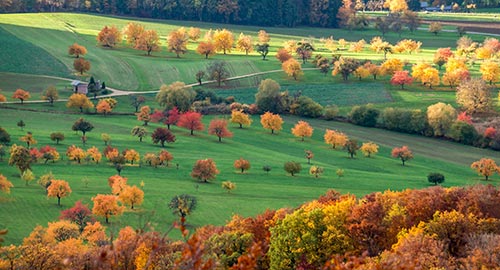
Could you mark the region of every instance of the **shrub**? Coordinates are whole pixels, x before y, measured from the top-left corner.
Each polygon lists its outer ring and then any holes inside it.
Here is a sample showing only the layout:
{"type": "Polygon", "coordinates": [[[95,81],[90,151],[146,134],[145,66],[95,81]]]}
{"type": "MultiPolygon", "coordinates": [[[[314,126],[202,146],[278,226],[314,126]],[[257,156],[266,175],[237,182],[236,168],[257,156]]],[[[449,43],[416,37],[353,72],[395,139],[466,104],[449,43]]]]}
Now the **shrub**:
{"type": "Polygon", "coordinates": [[[370,127],[374,127],[377,123],[377,119],[379,115],[379,110],[374,108],[371,104],[367,104],[367,105],[358,106],[354,106],[348,116],[350,121],[355,124],[358,125],[370,127]]]}
{"type": "Polygon", "coordinates": [[[317,118],[323,115],[323,107],[318,103],[314,101],[310,98],[306,96],[302,96],[297,99],[296,105],[295,114],[304,117],[317,118]]]}
{"type": "Polygon", "coordinates": [[[332,120],[338,115],[339,111],[338,107],[335,105],[329,105],[325,107],[324,118],[326,120],[332,120]]]}
{"type": "Polygon", "coordinates": [[[460,142],[464,144],[471,145],[478,139],[478,134],[474,126],[462,121],[456,121],[456,122],[452,124],[448,133],[448,137],[449,137],[458,142],[460,142]]]}

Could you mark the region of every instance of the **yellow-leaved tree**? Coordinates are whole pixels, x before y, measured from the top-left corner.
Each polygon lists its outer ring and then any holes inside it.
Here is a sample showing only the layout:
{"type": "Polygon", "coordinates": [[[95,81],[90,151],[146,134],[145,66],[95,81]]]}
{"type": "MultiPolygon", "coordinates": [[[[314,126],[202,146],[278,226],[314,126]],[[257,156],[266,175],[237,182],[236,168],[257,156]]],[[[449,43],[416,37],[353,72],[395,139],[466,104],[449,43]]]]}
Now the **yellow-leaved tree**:
{"type": "Polygon", "coordinates": [[[261,123],[264,129],[270,129],[273,135],[275,130],[278,131],[282,129],[282,126],[284,122],[280,116],[279,114],[274,114],[270,112],[267,112],[262,115],[261,116],[261,123]]]}
{"type": "Polygon", "coordinates": [[[326,131],[324,135],[324,140],[326,144],[332,145],[333,150],[334,149],[338,147],[342,147],[345,146],[348,140],[349,139],[347,135],[341,132],[334,130],[326,129],[326,131]]]}
{"type": "Polygon", "coordinates": [[[372,142],[366,142],[365,144],[364,142],[360,149],[365,156],[367,157],[371,157],[371,155],[378,153],[378,148],[380,147],[376,144],[372,142]]]}
{"type": "Polygon", "coordinates": [[[303,70],[302,72],[301,64],[295,59],[293,57],[282,63],[282,68],[288,76],[293,77],[295,81],[296,80],[302,75],[303,75],[303,70]]]}
{"type": "Polygon", "coordinates": [[[234,37],[232,32],[226,29],[222,29],[222,30],[219,29],[214,32],[213,36],[213,40],[215,47],[217,51],[223,51],[223,54],[227,54],[225,53],[230,52],[233,46],[234,41],[234,37]]]}
{"type": "Polygon", "coordinates": [[[481,64],[480,68],[480,72],[482,75],[483,80],[488,82],[491,86],[494,82],[498,82],[500,78],[500,66],[497,62],[493,61],[486,61],[481,64]]]}
{"type": "Polygon", "coordinates": [[[64,180],[51,180],[49,187],[47,189],[47,197],[51,198],[52,197],[57,197],[58,201],[58,206],[61,206],[60,201],[61,199],[70,195],[72,191],[70,187],[68,182],[64,180]]]}
{"type": "Polygon", "coordinates": [[[473,79],[462,81],[458,87],[457,86],[456,99],[457,103],[470,114],[480,112],[486,112],[490,110],[492,106],[492,101],[490,89],[482,79],[477,78],[473,78],[473,79]]]}
{"type": "Polygon", "coordinates": [[[313,133],[313,128],[307,122],[303,121],[298,121],[298,122],[291,130],[293,135],[301,138],[301,141],[304,141],[304,138],[307,137],[311,137],[313,133]]]}
{"type": "Polygon", "coordinates": [[[71,108],[79,108],[80,112],[83,112],[83,109],[89,109],[94,107],[94,105],[93,104],[85,94],[73,93],[69,98],[67,104],[66,102],[66,107],[71,108]]]}
{"type": "Polygon", "coordinates": [[[245,113],[241,110],[233,110],[231,114],[231,123],[239,124],[239,127],[241,128],[244,126],[242,125],[249,126],[250,126],[252,122],[252,120],[249,115],[245,113]]]}
{"type": "Polygon", "coordinates": [[[135,42],[134,48],[138,50],[141,50],[147,52],[148,57],[154,51],[160,51],[161,47],[160,46],[160,41],[159,36],[156,30],[148,30],[144,31],[140,34],[135,42]]]}
{"type": "Polygon", "coordinates": [[[177,57],[179,58],[181,54],[185,54],[187,51],[187,46],[189,37],[188,36],[184,28],[180,28],[180,29],[170,32],[167,38],[168,46],[168,51],[176,53],[177,57]]]}

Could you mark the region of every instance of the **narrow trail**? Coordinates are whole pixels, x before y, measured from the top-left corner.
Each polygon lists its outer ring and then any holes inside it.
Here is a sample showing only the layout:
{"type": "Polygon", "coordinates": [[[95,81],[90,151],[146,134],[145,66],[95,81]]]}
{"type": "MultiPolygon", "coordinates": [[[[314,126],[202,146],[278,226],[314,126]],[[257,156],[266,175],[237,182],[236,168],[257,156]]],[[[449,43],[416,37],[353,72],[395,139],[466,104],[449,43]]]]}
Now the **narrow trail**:
{"type": "MultiPolygon", "coordinates": [[[[154,94],[159,92],[159,90],[143,91],[130,91],[118,89],[110,87],[105,88],[113,93],[98,96],[97,98],[103,98],[123,96],[143,94],[154,94]]],[[[283,70],[275,70],[259,72],[252,73],[243,75],[235,76],[226,79],[223,81],[229,81],[241,79],[263,75],[274,73],[283,72],[283,70]]],[[[76,80],[74,79],[66,78],[54,76],[42,75],[32,75],[34,76],[53,79],[61,80],[70,82],[76,80]]],[[[214,83],[218,82],[215,80],[208,80],[210,81],[205,81],[200,84],[198,83],[192,83],[185,86],[187,87],[194,87],[214,83]]],[[[47,101],[43,100],[29,100],[22,103],[47,103],[47,101]]],[[[20,101],[8,101],[6,102],[1,102],[0,104],[16,104],[20,101]]],[[[319,68],[304,68],[303,71],[314,70],[319,70],[319,68]]],[[[59,99],[54,102],[63,102],[68,101],[67,97],[66,99],[59,99]]]]}

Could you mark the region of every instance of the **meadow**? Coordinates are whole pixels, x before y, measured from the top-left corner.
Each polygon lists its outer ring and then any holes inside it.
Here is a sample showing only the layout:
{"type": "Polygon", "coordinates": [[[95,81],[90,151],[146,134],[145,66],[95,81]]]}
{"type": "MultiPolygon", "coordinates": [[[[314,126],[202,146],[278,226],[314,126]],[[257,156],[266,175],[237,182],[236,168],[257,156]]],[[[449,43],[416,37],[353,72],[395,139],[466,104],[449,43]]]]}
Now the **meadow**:
{"type": "MultiPolygon", "coordinates": [[[[198,207],[188,219],[191,228],[209,224],[222,225],[234,215],[251,216],[271,208],[294,207],[316,198],[330,189],[359,196],[378,191],[429,187],[426,177],[429,172],[441,172],[447,177],[444,186],[462,186],[485,182],[469,168],[470,163],[483,157],[499,159],[500,153],[436,139],[356,126],[346,123],[307,119],[315,129],[313,137],[302,142],[291,134],[290,129],[300,118],[285,115],[285,125],[277,136],[261,128],[258,116],[253,116],[253,125],[243,129],[231,126],[234,136],[217,143],[217,138],[202,131],[190,136],[188,131],[175,127],[171,128],[178,140],[164,148],[174,155],[173,164],[168,167],[152,168],[144,164],[125,167],[122,173],[133,186],[144,182],[145,201],[143,205],[111,220],[109,230],[112,234],[124,225],[166,231],[176,219],[166,205],[174,195],[186,193],[198,197],[198,207]],[[355,159],[350,159],[345,151],[332,149],[322,141],[326,128],[340,130],[361,142],[372,141],[380,145],[379,154],[367,159],[359,152],[355,159]],[[189,176],[195,160],[213,157],[221,173],[213,183],[200,183],[189,176]],[[407,144],[415,153],[415,159],[402,166],[400,161],[390,156],[391,148],[407,144]],[[325,171],[320,179],[308,174],[310,166],[304,156],[304,150],[314,151],[312,164],[324,167],[325,171]],[[284,161],[299,161],[302,165],[302,172],[294,177],[287,175],[283,169],[284,161]],[[248,159],[253,167],[242,175],[233,168],[233,161],[241,157],[248,159]],[[235,182],[238,188],[230,193],[221,188],[221,181],[235,182]],[[346,171],[340,179],[335,172],[340,168],[346,171]],[[266,164],[273,169],[268,174],[261,169],[266,164]]],[[[264,62],[256,52],[246,56],[239,52],[224,55],[218,54],[207,60],[194,52],[197,44],[191,43],[187,54],[178,58],[164,49],[150,57],[123,44],[114,49],[104,49],[96,45],[95,36],[104,25],[115,25],[120,28],[137,19],[64,13],[41,13],[37,14],[0,14],[0,87],[8,98],[17,87],[29,90],[35,100],[48,85],[57,85],[61,99],[71,95],[68,79],[87,79],[72,72],[73,58],[67,54],[68,46],[75,42],[86,46],[89,52],[86,58],[91,61],[92,67],[89,73],[114,88],[133,91],[156,90],[161,84],[179,81],[194,83],[194,74],[215,59],[228,61],[231,76],[278,70],[282,67],[273,54],[286,40],[312,38],[318,45],[320,37],[344,38],[350,41],[369,40],[380,33],[370,29],[359,31],[302,27],[298,28],[265,28],[271,35],[271,53],[264,62]]],[[[54,163],[32,165],[37,177],[49,172],[69,182],[73,192],[70,197],[62,199],[63,207],[58,207],[55,199],[47,199],[45,192],[35,181],[27,185],[20,179],[18,169],[7,165],[7,160],[0,161],[0,170],[15,186],[9,195],[0,194],[0,228],[9,228],[6,243],[19,244],[37,224],[44,226],[57,219],[61,210],[70,207],[78,200],[90,205],[92,197],[100,193],[111,193],[106,178],[117,173],[114,167],[104,161],[100,164],[70,162],[65,155],[67,147],[73,144],[87,149],[94,145],[104,150],[101,133],[110,133],[112,146],[120,150],[135,149],[141,154],[160,151],[161,147],[153,144],[149,136],[141,143],[129,133],[133,127],[141,124],[134,115],[127,96],[118,98],[117,114],[108,116],[78,113],[65,107],[65,102],[57,102],[53,107],[45,103],[0,105],[0,125],[11,134],[12,143],[21,144],[18,138],[31,131],[38,142],[37,147],[48,145],[55,146],[63,159],[54,163]],[[82,116],[96,126],[88,135],[87,145],[83,146],[79,135],[71,131],[71,125],[82,116]],[[50,132],[63,132],[67,137],[59,146],[49,139],[50,132]],[[27,126],[22,130],[15,124],[22,119],[27,126]]],[[[311,70],[297,82],[280,72],[227,82],[222,90],[209,85],[202,87],[224,97],[233,96],[241,103],[254,103],[257,83],[264,78],[276,79],[290,93],[299,91],[324,105],[337,104],[343,116],[356,104],[374,103],[377,108],[396,107],[423,109],[439,101],[455,104],[455,93],[444,86],[429,90],[415,84],[405,90],[389,85],[387,77],[375,81],[370,78],[359,81],[352,76],[348,82],[311,70]]],[[[436,47],[455,47],[456,33],[441,32],[438,39],[425,31],[410,32],[404,31],[401,36],[393,33],[386,34],[385,39],[393,43],[404,37],[423,41],[422,53],[390,55],[413,63],[425,59],[430,60],[436,47]]],[[[164,43],[167,33],[179,27],[198,26],[204,32],[209,29],[228,28],[237,35],[241,32],[255,36],[259,27],[172,21],[140,20],[147,28],[158,30],[164,43]]],[[[342,51],[343,55],[380,61],[384,56],[365,49],[361,54],[342,51]]],[[[153,95],[149,93],[146,104],[158,109],[153,95]]],[[[147,128],[150,133],[161,124],[151,123],[147,128]]],[[[217,116],[204,116],[205,126],[217,116]]],[[[497,185],[500,179],[495,175],[488,183],[497,185]]],[[[320,45],[316,53],[330,54],[320,45]]],[[[169,234],[176,239],[180,237],[176,230],[169,234]]],[[[477,41],[483,41],[483,36],[471,35],[477,41]]],[[[310,62],[302,67],[314,67],[310,62]]],[[[472,71],[477,75],[477,64],[472,71]]]]}

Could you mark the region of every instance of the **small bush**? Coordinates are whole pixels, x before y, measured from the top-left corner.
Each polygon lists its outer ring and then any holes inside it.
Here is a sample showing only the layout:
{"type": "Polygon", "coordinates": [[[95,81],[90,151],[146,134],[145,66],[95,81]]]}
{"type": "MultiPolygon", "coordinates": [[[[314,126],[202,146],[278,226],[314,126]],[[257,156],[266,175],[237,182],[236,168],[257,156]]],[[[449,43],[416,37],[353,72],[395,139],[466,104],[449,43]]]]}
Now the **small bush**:
{"type": "Polygon", "coordinates": [[[377,123],[377,119],[379,115],[379,110],[374,108],[371,104],[367,104],[367,105],[358,106],[354,106],[348,116],[350,121],[355,124],[358,125],[370,127],[374,127],[377,123]]]}
{"type": "Polygon", "coordinates": [[[325,120],[332,120],[338,115],[339,111],[338,107],[335,105],[329,105],[325,107],[325,111],[323,116],[325,120]]]}
{"type": "Polygon", "coordinates": [[[442,183],[445,181],[445,178],[443,174],[439,173],[430,173],[427,177],[427,178],[429,182],[434,184],[435,185],[442,183]]]}

